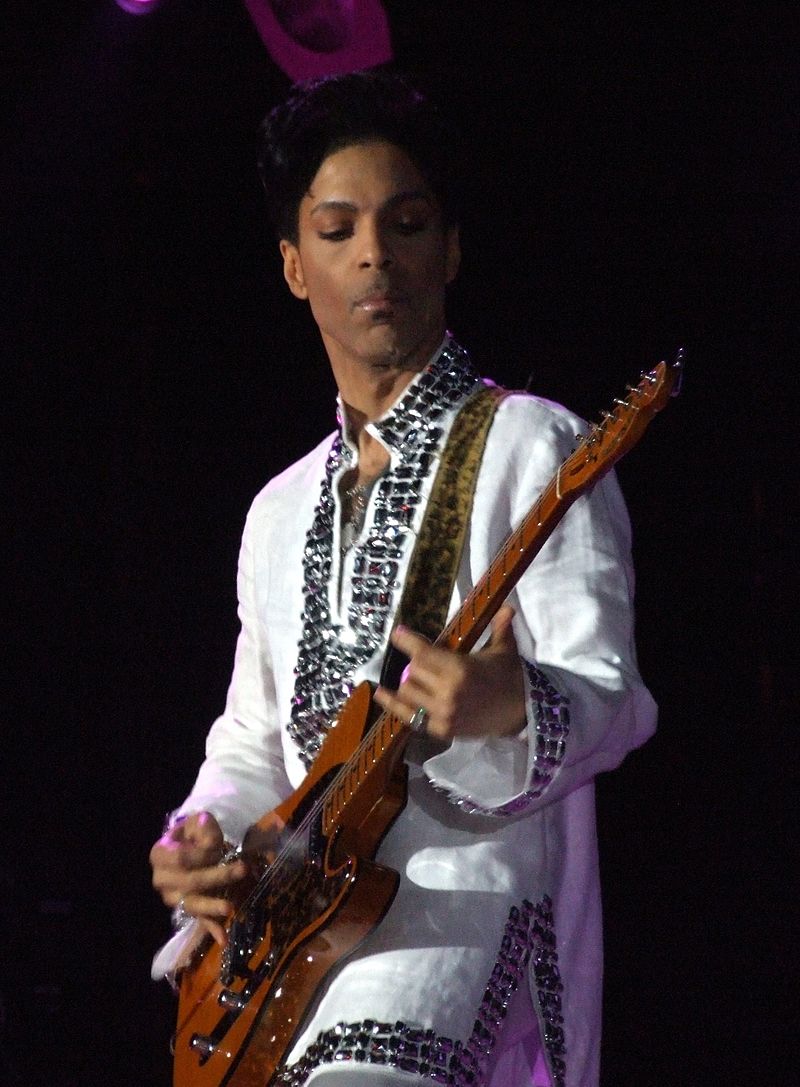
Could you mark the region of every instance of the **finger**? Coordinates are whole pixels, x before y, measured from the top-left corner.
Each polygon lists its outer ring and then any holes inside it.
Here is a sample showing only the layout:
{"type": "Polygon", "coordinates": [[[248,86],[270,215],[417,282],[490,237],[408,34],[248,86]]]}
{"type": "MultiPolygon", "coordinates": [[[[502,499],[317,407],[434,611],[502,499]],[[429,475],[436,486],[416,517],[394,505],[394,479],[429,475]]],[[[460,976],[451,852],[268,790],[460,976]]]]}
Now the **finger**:
{"type": "Polygon", "coordinates": [[[195,869],[204,869],[217,866],[221,856],[219,848],[201,849],[188,843],[169,841],[165,843],[162,839],[153,846],[150,853],[150,862],[153,869],[167,869],[177,872],[195,869]]]}
{"type": "MultiPolygon", "coordinates": [[[[197,850],[197,857],[210,858],[216,851],[221,855],[224,844],[222,832],[213,816],[206,812],[201,812],[180,819],[167,829],[151,850],[151,863],[161,862],[166,864],[168,854],[174,858],[174,863],[185,863],[180,859],[183,851],[190,847],[197,850]]],[[[193,861],[194,864],[211,863],[209,859],[193,861]]]]}
{"type": "Polygon", "coordinates": [[[390,692],[404,704],[413,710],[424,704],[430,711],[437,703],[437,689],[441,684],[433,687],[423,682],[419,682],[413,673],[400,685],[396,692],[390,692]]]}
{"type": "Polygon", "coordinates": [[[176,839],[183,844],[193,846],[200,852],[211,853],[215,850],[221,852],[224,846],[224,837],[217,821],[210,813],[205,811],[190,815],[176,826],[176,839]]]}
{"type": "Polygon", "coordinates": [[[393,631],[391,635],[392,644],[412,660],[426,649],[431,647],[430,642],[421,635],[414,632],[408,628],[398,624],[393,631]]]}
{"type": "Polygon", "coordinates": [[[247,830],[242,847],[245,855],[266,858],[271,864],[287,835],[285,831],[285,823],[277,817],[266,825],[254,824],[247,830]]]}
{"type": "Polygon", "coordinates": [[[223,842],[223,834],[216,819],[208,811],[203,811],[190,818],[188,822],[188,827],[191,831],[192,837],[196,844],[206,847],[217,845],[221,846],[223,842]]]}
{"type": "Polygon", "coordinates": [[[432,649],[423,657],[418,657],[409,665],[400,688],[412,687],[428,699],[434,699],[443,686],[457,682],[463,668],[463,662],[454,654],[449,651],[432,649]]]}
{"type": "Polygon", "coordinates": [[[494,650],[509,651],[516,651],[516,640],[514,636],[512,623],[515,613],[515,608],[505,603],[498,611],[491,623],[491,636],[487,646],[494,650]]]}
{"type": "Polygon", "coordinates": [[[165,843],[163,838],[158,840],[151,849],[149,857],[150,863],[153,869],[173,867],[177,869],[181,868],[182,864],[179,854],[179,847],[175,842],[165,843]]]}
{"type": "Polygon", "coordinates": [[[451,735],[451,730],[446,719],[438,717],[420,702],[409,703],[386,689],[378,688],[374,696],[375,700],[385,709],[410,726],[412,718],[417,710],[423,709],[428,715],[419,729],[429,736],[441,739],[449,739],[451,735]]]}
{"type": "Polygon", "coordinates": [[[185,894],[203,892],[209,890],[223,889],[242,879],[247,870],[246,866],[241,860],[229,865],[217,865],[209,867],[189,869],[170,866],[154,868],[153,885],[163,895],[167,892],[174,892],[180,897],[185,894]]]}
{"type": "Polygon", "coordinates": [[[181,867],[188,869],[203,869],[213,867],[218,867],[223,855],[223,848],[221,844],[211,845],[201,845],[190,842],[183,845],[176,855],[181,867]]]}
{"type": "Polygon", "coordinates": [[[207,895],[190,894],[180,896],[167,905],[177,906],[180,904],[185,913],[195,917],[227,920],[234,914],[235,908],[232,902],[227,899],[207,895]]]}
{"type": "Polygon", "coordinates": [[[433,695],[443,676],[461,665],[458,656],[451,651],[432,645],[423,637],[410,631],[406,628],[399,626],[392,635],[392,643],[411,659],[402,674],[401,685],[413,680],[427,691],[428,695],[433,695]]]}
{"type": "Polygon", "coordinates": [[[186,874],[186,880],[190,890],[203,890],[225,888],[241,880],[247,872],[247,865],[242,861],[236,861],[230,864],[218,865],[206,868],[190,870],[186,874]]]}
{"type": "Polygon", "coordinates": [[[201,927],[210,934],[213,939],[223,948],[227,946],[228,940],[227,930],[219,923],[209,918],[198,918],[198,922],[201,927]]]}
{"type": "Polygon", "coordinates": [[[390,691],[384,688],[380,687],[375,691],[374,699],[383,709],[393,714],[406,723],[408,723],[413,713],[419,706],[420,704],[412,705],[396,693],[390,691]]]}

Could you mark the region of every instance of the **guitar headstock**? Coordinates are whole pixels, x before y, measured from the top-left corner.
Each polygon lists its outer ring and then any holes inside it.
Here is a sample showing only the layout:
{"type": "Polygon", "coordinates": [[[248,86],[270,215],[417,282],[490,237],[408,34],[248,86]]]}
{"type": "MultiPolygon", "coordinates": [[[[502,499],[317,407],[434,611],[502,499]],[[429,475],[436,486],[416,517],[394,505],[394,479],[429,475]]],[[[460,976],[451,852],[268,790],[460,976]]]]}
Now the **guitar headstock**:
{"type": "Polygon", "coordinates": [[[634,387],[628,386],[625,398],[615,400],[613,409],[604,413],[600,422],[591,425],[589,432],[561,467],[558,476],[558,497],[575,492],[575,497],[595,484],[613,465],[616,461],[634,446],[654,415],[664,407],[669,399],[679,393],[683,370],[684,350],[680,348],[671,364],[661,360],[650,372],[643,375],[638,385],[634,387]]]}

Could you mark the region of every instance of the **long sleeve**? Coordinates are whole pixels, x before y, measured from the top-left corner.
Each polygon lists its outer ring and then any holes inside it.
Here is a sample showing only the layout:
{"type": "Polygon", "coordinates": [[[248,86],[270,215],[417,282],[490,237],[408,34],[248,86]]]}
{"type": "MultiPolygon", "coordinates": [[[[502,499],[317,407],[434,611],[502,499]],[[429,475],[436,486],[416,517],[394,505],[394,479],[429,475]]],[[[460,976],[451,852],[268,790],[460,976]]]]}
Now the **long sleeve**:
{"type": "MultiPolygon", "coordinates": [[[[254,505],[247,518],[239,558],[237,584],[241,628],[237,643],[232,677],[224,711],[211,727],[206,744],[206,755],[190,795],[174,814],[175,818],[191,812],[207,810],[215,816],[229,841],[239,842],[250,825],[292,792],[284,767],[271,654],[258,617],[256,580],[269,577],[265,554],[256,565],[255,550],[263,511],[254,505]]],[[[265,594],[268,586],[261,584],[258,589],[265,594]]]]}
{"type": "MultiPolygon", "coordinates": [[[[480,1071],[500,1023],[491,1021],[496,978],[515,978],[514,1029],[498,1036],[511,1061],[527,1062],[538,1046],[538,1066],[551,1084],[591,1087],[598,1081],[602,940],[592,778],[646,739],[654,727],[655,708],[638,675],[634,653],[629,525],[617,482],[610,476],[574,504],[513,593],[514,627],[527,694],[527,726],[517,737],[454,741],[448,750],[425,761],[425,746],[409,754],[407,803],[379,845],[375,860],[401,874],[396,897],[379,924],[330,978],[287,1055],[288,1069],[348,1083],[354,1066],[337,1063],[361,1037],[360,1025],[390,1024],[405,1054],[419,1032],[441,1038],[480,1071]]],[[[459,405],[478,383],[461,349],[450,341],[383,419],[367,424],[391,454],[391,466],[368,506],[362,535],[342,561],[337,549],[338,481],[353,457],[342,435],[332,436],[266,486],[248,515],[239,564],[240,635],[226,708],[208,735],[207,756],[191,794],[178,813],[208,808],[235,842],[252,822],[297,788],[306,773],[301,747],[327,728],[339,696],[362,679],[376,681],[440,451],[459,405]]],[[[567,456],[583,423],[563,409],[528,395],[507,397],[497,410],[478,477],[471,521],[451,609],[451,616],[567,456]]],[[[174,968],[189,925],[156,957],[154,976],[174,968]]],[[[489,1087],[506,1087],[508,1063],[476,1078],[489,1087]]]]}
{"type": "MultiPolygon", "coordinates": [[[[638,676],[633,638],[633,579],[628,516],[613,473],[573,504],[510,598],[515,607],[514,631],[526,668],[528,727],[520,737],[454,742],[448,750],[425,764],[429,778],[463,808],[500,815],[517,815],[555,801],[621,762],[627,752],[645,741],[655,728],[655,705],[638,676]]],[[[469,578],[477,581],[509,530],[521,522],[574,444],[582,422],[563,409],[530,398],[514,397],[498,410],[476,493],[471,530],[469,578]]]]}

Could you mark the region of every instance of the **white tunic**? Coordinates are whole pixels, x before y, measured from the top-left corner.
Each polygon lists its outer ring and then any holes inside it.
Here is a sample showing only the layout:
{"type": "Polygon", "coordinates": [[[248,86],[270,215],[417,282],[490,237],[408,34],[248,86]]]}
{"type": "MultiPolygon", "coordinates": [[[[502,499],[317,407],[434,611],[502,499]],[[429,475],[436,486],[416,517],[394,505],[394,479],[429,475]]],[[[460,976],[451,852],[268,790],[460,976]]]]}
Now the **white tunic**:
{"type": "MultiPolygon", "coordinates": [[[[612,474],[572,506],[513,594],[514,628],[529,691],[527,728],[519,737],[456,741],[442,754],[410,753],[408,803],[382,844],[377,859],[401,872],[400,889],[384,920],[333,978],[288,1058],[287,1083],[378,1086],[429,1079],[459,1085],[592,1087],[598,1081],[602,947],[593,786],[596,773],[613,768],[655,729],[655,706],[637,674],[632,625],[633,579],[628,520],[618,485],[612,474]],[[514,971],[526,979],[512,996],[514,971]]],[[[268,484],[254,501],[245,526],[237,578],[241,629],[225,711],[209,732],[206,756],[191,794],[175,815],[210,810],[233,842],[299,785],[306,772],[299,745],[315,715],[299,709],[319,673],[313,632],[327,623],[342,654],[362,655],[349,682],[378,679],[402,582],[446,434],[473,378],[462,350],[448,340],[425,372],[417,376],[388,415],[367,428],[391,453],[389,473],[371,495],[360,543],[340,558],[338,480],[358,459],[340,430],[268,484]],[[398,557],[394,576],[365,587],[364,554],[389,538],[398,557]],[[439,398],[437,429],[425,431],[431,394],[439,398]],[[419,478],[404,502],[402,467],[419,478]],[[435,455],[419,458],[420,434],[435,455]]],[[[585,425],[562,406],[516,393],[500,403],[487,442],[451,613],[546,486],[585,425]]]]}

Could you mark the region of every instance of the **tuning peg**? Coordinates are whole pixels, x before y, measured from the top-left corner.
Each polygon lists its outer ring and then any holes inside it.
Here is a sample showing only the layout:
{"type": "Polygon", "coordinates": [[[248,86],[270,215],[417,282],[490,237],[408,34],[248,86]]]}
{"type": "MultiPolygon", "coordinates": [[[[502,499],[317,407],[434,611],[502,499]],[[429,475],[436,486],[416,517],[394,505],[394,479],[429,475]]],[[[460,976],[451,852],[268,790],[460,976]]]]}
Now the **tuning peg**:
{"type": "Polygon", "coordinates": [[[191,1048],[200,1054],[201,1058],[206,1059],[212,1055],[216,1048],[216,1044],[211,1036],[194,1033],[191,1038],[189,1044],[191,1048]]]}
{"type": "Polygon", "coordinates": [[[246,1006],[248,1002],[246,997],[224,987],[220,992],[217,999],[220,1006],[233,1011],[242,1011],[246,1006]]]}
{"type": "Polygon", "coordinates": [[[679,347],[676,352],[676,355],[672,365],[673,369],[678,371],[677,376],[670,395],[672,397],[676,397],[680,395],[682,388],[685,371],[684,367],[685,361],[685,351],[683,347],[679,347]]]}

